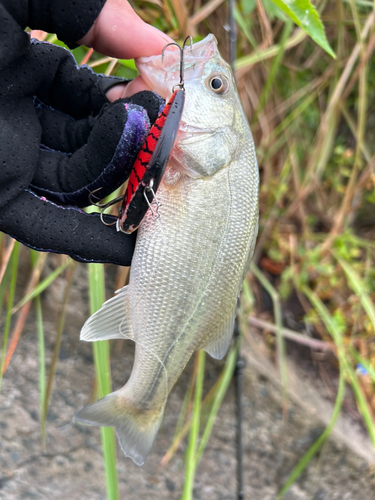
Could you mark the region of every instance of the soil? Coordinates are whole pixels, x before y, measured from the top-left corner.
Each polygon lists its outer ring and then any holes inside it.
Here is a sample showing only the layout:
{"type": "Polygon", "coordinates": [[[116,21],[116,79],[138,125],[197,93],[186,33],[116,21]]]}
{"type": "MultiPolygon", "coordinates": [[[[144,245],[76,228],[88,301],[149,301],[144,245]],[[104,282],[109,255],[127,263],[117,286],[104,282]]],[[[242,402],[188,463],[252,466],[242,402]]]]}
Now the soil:
{"type": "MultiPolygon", "coordinates": [[[[38,355],[38,345],[34,316],[31,312],[14,356],[3,380],[0,398],[0,499],[15,500],[37,499],[104,500],[106,495],[100,428],[71,424],[73,414],[87,404],[93,391],[94,370],[91,345],[79,341],[79,331],[88,315],[87,267],[79,264],[70,296],[53,391],[48,414],[46,448],[41,445],[38,355]]],[[[273,500],[295,465],[324,429],[331,416],[332,404],[319,380],[314,381],[297,363],[294,356],[288,360],[289,380],[289,400],[287,409],[284,413],[278,372],[263,351],[261,342],[256,332],[248,331],[241,352],[245,360],[243,408],[244,412],[243,435],[245,481],[245,499],[273,500]]],[[[285,500],[370,500],[375,498],[375,454],[361,423],[344,414],[320,452],[285,496],[285,500]]],[[[157,467],[172,441],[180,409],[190,378],[192,367],[190,362],[169,397],[162,426],[150,455],[144,466],[138,467],[118,449],[118,474],[121,499],[180,499],[184,475],[185,442],[169,465],[160,471],[157,467]]],[[[235,441],[236,427],[234,389],[231,385],[217,417],[213,432],[196,474],[194,498],[208,500],[234,500],[236,496],[236,456],[235,441]]],[[[58,313],[66,281],[59,277],[43,296],[44,325],[46,342],[46,360],[48,369],[55,340],[58,313]]],[[[114,389],[122,387],[131,372],[134,347],[130,341],[117,341],[113,345],[111,358],[114,389]]],[[[205,392],[213,385],[224,364],[207,357],[205,392]]],[[[17,293],[22,297],[22,278],[17,293]]],[[[113,275],[110,287],[113,291],[113,275]]]]}

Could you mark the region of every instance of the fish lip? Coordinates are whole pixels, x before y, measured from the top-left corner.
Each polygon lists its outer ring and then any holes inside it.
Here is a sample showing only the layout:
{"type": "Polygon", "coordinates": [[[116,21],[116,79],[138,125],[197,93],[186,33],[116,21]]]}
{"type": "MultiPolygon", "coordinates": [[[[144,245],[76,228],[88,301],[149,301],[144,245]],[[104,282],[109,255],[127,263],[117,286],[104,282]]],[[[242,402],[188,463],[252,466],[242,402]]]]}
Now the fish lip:
{"type": "Polygon", "coordinates": [[[181,145],[185,144],[189,144],[192,142],[196,142],[196,143],[204,141],[212,137],[218,131],[212,129],[196,127],[196,126],[189,125],[185,123],[181,122],[179,129],[179,134],[177,137],[177,144],[181,145]]]}
{"type": "Polygon", "coordinates": [[[180,124],[179,130],[182,132],[187,133],[198,133],[211,134],[211,135],[215,132],[211,129],[198,127],[192,125],[186,124],[187,123],[181,121],[180,124]]]}

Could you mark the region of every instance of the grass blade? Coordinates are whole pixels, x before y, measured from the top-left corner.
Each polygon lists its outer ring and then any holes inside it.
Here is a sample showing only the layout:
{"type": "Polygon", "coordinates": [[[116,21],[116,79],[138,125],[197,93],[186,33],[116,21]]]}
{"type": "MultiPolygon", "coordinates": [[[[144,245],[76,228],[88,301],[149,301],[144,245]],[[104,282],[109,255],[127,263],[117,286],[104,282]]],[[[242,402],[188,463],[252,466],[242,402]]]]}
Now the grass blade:
{"type": "Polygon", "coordinates": [[[122,59],[118,59],[117,62],[129,69],[133,70],[134,72],[138,72],[137,68],[133,59],[129,60],[122,59]]]}
{"type": "Polygon", "coordinates": [[[215,392],[215,394],[208,418],[196,455],[196,468],[199,463],[212,431],[213,426],[218,412],[233,377],[233,374],[236,366],[238,350],[238,344],[232,348],[227,357],[226,363],[223,371],[221,380],[215,392]]]}
{"type": "MultiPolygon", "coordinates": [[[[5,359],[2,372],[4,373],[8,367],[17,345],[27,319],[28,314],[31,306],[31,302],[30,300],[24,304],[21,309],[15,325],[13,331],[9,347],[5,359]]],[[[45,263],[47,257],[47,253],[39,253],[32,250],[31,255],[36,255],[38,256],[35,262],[27,288],[26,294],[28,295],[37,285],[45,263]]]]}
{"type": "Polygon", "coordinates": [[[345,391],[345,382],[344,371],[340,365],[340,374],[337,394],[334,407],[330,421],[328,425],[321,435],[308,450],[298,463],[289,476],[286,482],[278,494],[277,499],[275,500],[281,500],[290,487],[299,477],[319,450],[329,436],[333,429],[337,419],[340,413],[345,391]]]}
{"type": "Polygon", "coordinates": [[[193,401],[194,392],[194,388],[196,383],[196,377],[197,373],[195,369],[193,371],[189,385],[189,386],[185,394],[181,409],[178,420],[176,426],[174,437],[172,441],[172,445],[178,438],[182,430],[187,417],[191,412],[191,408],[193,401]]]}
{"type": "Polygon", "coordinates": [[[351,365],[348,362],[346,367],[349,380],[353,390],[357,403],[360,412],[362,416],[372,442],[375,449],[375,425],[373,420],[371,411],[368,402],[361,386],[358,381],[357,377],[351,365]]]}
{"type": "MultiPolygon", "coordinates": [[[[45,347],[43,323],[41,302],[39,294],[37,295],[34,302],[36,313],[36,325],[38,340],[39,368],[39,381],[40,403],[40,417],[41,427],[42,447],[45,442],[45,420],[43,420],[46,395],[46,378],[45,355],[45,347]]],[[[32,250],[30,253],[33,267],[37,266],[38,256],[38,252],[32,250]]]]}
{"type": "Polygon", "coordinates": [[[254,49],[256,51],[257,43],[248,26],[246,22],[247,21],[244,17],[236,5],[234,8],[233,15],[234,13],[234,18],[238,26],[254,49]]]}
{"type": "MultiPolygon", "coordinates": [[[[108,500],[119,500],[117,471],[116,462],[116,446],[114,429],[111,427],[101,427],[104,462],[106,476],[107,492],[107,496],[108,500]]],[[[110,360],[109,357],[109,341],[98,341],[93,343],[93,349],[96,375],[97,379],[98,393],[99,398],[103,397],[111,392],[110,360]]],[[[95,313],[102,305],[105,300],[104,269],[102,264],[89,264],[89,282],[90,310],[91,314],[95,313]]]]}
{"type": "Polygon", "coordinates": [[[4,271],[0,285],[0,318],[2,318],[2,312],[4,304],[5,298],[8,297],[9,291],[9,284],[11,279],[12,271],[12,266],[7,264],[9,264],[9,259],[8,259],[6,267],[5,266],[4,271]]]}
{"type": "Polygon", "coordinates": [[[66,306],[68,300],[71,287],[73,282],[74,274],[77,264],[72,261],[67,273],[67,282],[66,284],[63,298],[58,321],[56,337],[52,357],[43,403],[43,409],[41,421],[42,436],[42,440],[44,443],[45,435],[45,431],[48,408],[52,393],[52,389],[58,360],[62,337],[65,322],[66,306]]]}
{"type": "Polygon", "coordinates": [[[308,450],[292,471],[284,485],[277,496],[277,500],[281,500],[289,488],[297,479],[305,469],[328,437],[332,431],[340,412],[345,392],[345,375],[347,371],[347,360],[341,333],[338,328],[328,310],[317,295],[310,289],[306,286],[302,286],[301,290],[306,296],[318,312],[329,333],[330,333],[337,347],[340,371],[338,389],[334,407],[329,424],[321,435],[308,450]]]}
{"type": "MultiPolygon", "coordinates": [[[[190,430],[191,426],[192,415],[189,414],[185,423],[181,429],[176,433],[172,443],[170,447],[164,456],[159,465],[158,470],[160,470],[169,463],[169,462],[181,444],[183,440],[190,430]]],[[[217,388],[221,385],[224,374],[225,366],[217,380],[210,390],[206,395],[202,403],[202,415],[208,414],[210,406],[217,392],[217,388]]],[[[194,367],[194,371],[191,384],[194,388],[196,377],[196,370],[194,367]]]]}
{"type": "MultiPolygon", "coordinates": [[[[9,243],[8,247],[4,250],[2,249],[3,254],[1,256],[0,278],[0,282],[1,284],[6,269],[16,241],[12,238],[9,243]]],[[[3,233],[0,233],[0,236],[3,236],[3,233]]]]}
{"type": "Polygon", "coordinates": [[[39,295],[35,299],[36,319],[36,323],[38,339],[39,365],[39,385],[40,399],[41,421],[41,426],[42,442],[44,440],[45,431],[44,433],[45,426],[43,426],[43,414],[46,396],[46,380],[45,357],[45,349],[44,334],[42,312],[41,302],[39,295]]]}
{"type": "MultiPolygon", "coordinates": [[[[238,58],[235,62],[235,67],[236,71],[248,69],[255,64],[264,60],[274,57],[278,54],[282,47],[276,44],[261,51],[255,51],[249,55],[246,55],[238,58]]],[[[302,30],[297,30],[285,43],[283,50],[287,50],[294,47],[302,42],[306,37],[306,33],[302,30]]]]}
{"type": "Polygon", "coordinates": [[[197,362],[198,366],[194,400],[193,414],[190,435],[186,455],[186,460],[185,479],[183,491],[181,498],[181,500],[191,500],[192,498],[194,482],[195,471],[197,463],[196,458],[197,443],[199,435],[200,424],[201,406],[204,376],[205,358],[205,351],[198,351],[197,355],[197,362]]]}
{"type": "Polygon", "coordinates": [[[285,342],[282,333],[282,316],[280,298],[278,293],[269,281],[256,265],[252,262],[250,265],[250,269],[269,294],[272,300],[276,326],[276,333],[278,357],[278,361],[280,372],[282,390],[283,394],[283,398],[287,399],[287,376],[286,355],[285,342]]]}
{"type": "Polygon", "coordinates": [[[208,2],[193,14],[194,15],[190,18],[189,22],[191,26],[195,26],[203,21],[219,7],[224,1],[225,0],[211,0],[208,2]]]}
{"type": "Polygon", "coordinates": [[[10,283],[6,316],[4,331],[3,336],[2,348],[0,368],[0,392],[1,390],[1,386],[5,365],[6,349],[10,326],[11,316],[11,311],[14,300],[15,290],[17,277],[20,246],[19,242],[16,242],[13,248],[11,259],[11,279],[10,283]]]}
{"type": "Polygon", "coordinates": [[[66,261],[51,273],[33,289],[33,290],[26,294],[24,298],[12,309],[11,313],[14,314],[28,302],[32,300],[43,292],[72,262],[69,258],[66,261]]]}
{"type": "Polygon", "coordinates": [[[375,425],[372,419],[371,412],[368,406],[368,403],[345,351],[344,345],[341,337],[341,333],[336,325],[334,320],[326,307],[316,294],[307,287],[303,285],[302,290],[319,313],[328,331],[333,338],[337,347],[339,362],[343,365],[345,374],[348,377],[357,401],[358,407],[368,431],[372,442],[375,448],[375,425]]]}
{"type": "Polygon", "coordinates": [[[363,308],[366,312],[372,324],[375,331],[375,307],[368,293],[366,292],[365,287],[360,277],[354,270],[350,264],[338,256],[336,252],[332,252],[335,257],[338,261],[343,269],[347,277],[350,286],[355,293],[359,298],[363,308]]]}
{"type": "Polygon", "coordinates": [[[283,32],[280,41],[279,45],[280,49],[274,59],[270,70],[268,74],[266,82],[259,99],[259,103],[255,111],[253,121],[254,122],[256,121],[259,114],[262,110],[266,104],[269,93],[273,85],[281,64],[285,51],[285,43],[291,32],[293,25],[291,21],[290,21],[285,24],[283,32]]]}

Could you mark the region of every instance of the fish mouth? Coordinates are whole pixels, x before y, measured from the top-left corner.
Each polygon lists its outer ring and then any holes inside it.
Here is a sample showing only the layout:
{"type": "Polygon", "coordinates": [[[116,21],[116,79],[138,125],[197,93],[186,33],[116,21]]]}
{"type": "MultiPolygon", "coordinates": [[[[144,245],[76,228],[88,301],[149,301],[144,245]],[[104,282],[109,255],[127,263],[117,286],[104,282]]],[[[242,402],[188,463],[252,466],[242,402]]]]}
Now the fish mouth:
{"type": "Polygon", "coordinates": [[[181,121],[178,136],[178,143],[183,144],[188,144],[192,142],[200,142],[206,140],[210,138],[220,130],[214,130],[206,128],[202,128],[189,125],[181,121]]]}

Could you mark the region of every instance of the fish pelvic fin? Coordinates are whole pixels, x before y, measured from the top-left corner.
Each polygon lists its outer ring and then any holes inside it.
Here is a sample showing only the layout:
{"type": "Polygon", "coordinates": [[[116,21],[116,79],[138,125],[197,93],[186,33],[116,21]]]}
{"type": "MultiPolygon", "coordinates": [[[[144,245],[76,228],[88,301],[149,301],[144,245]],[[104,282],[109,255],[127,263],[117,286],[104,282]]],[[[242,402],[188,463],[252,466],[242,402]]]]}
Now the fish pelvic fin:
{"type": "Polygon", "coordinates": [[[212,357],[215,359],[222,359],[228,351],[231,340],[233,335],[234,325],[236,313],[236,302],[233,309],[233,310],[226,321],[224,323],[221,329],[215,334],[214,338],[209,340],[206,344],[202,346],[202,349],[206,351],[212,357]]]}
{"type": "Polygon", "coordinates": [[[164,405],[160,410],[137,409],[125,400],[123,391],[119,390],[112,393],[92,404],[82,409],[74,415],[73,421],[91,425],[102,426],[110,426],[115,427],[116,433],[122,450],[127,458],[128,456],[139,466],[143,465],[152,447],[161,423],[164,411],[164,405]]]}
{"type": "Polygon", "coordinates": [[[128,312],[129,310],[128,286],[126,286],[116,292],[116,295],[104,303],[101,308],[96,312],[87,320],[82,328],[80,335],[80,340],[89,341],[93,341],[115,339],[129,339],[134,340],[128,312]]]}

